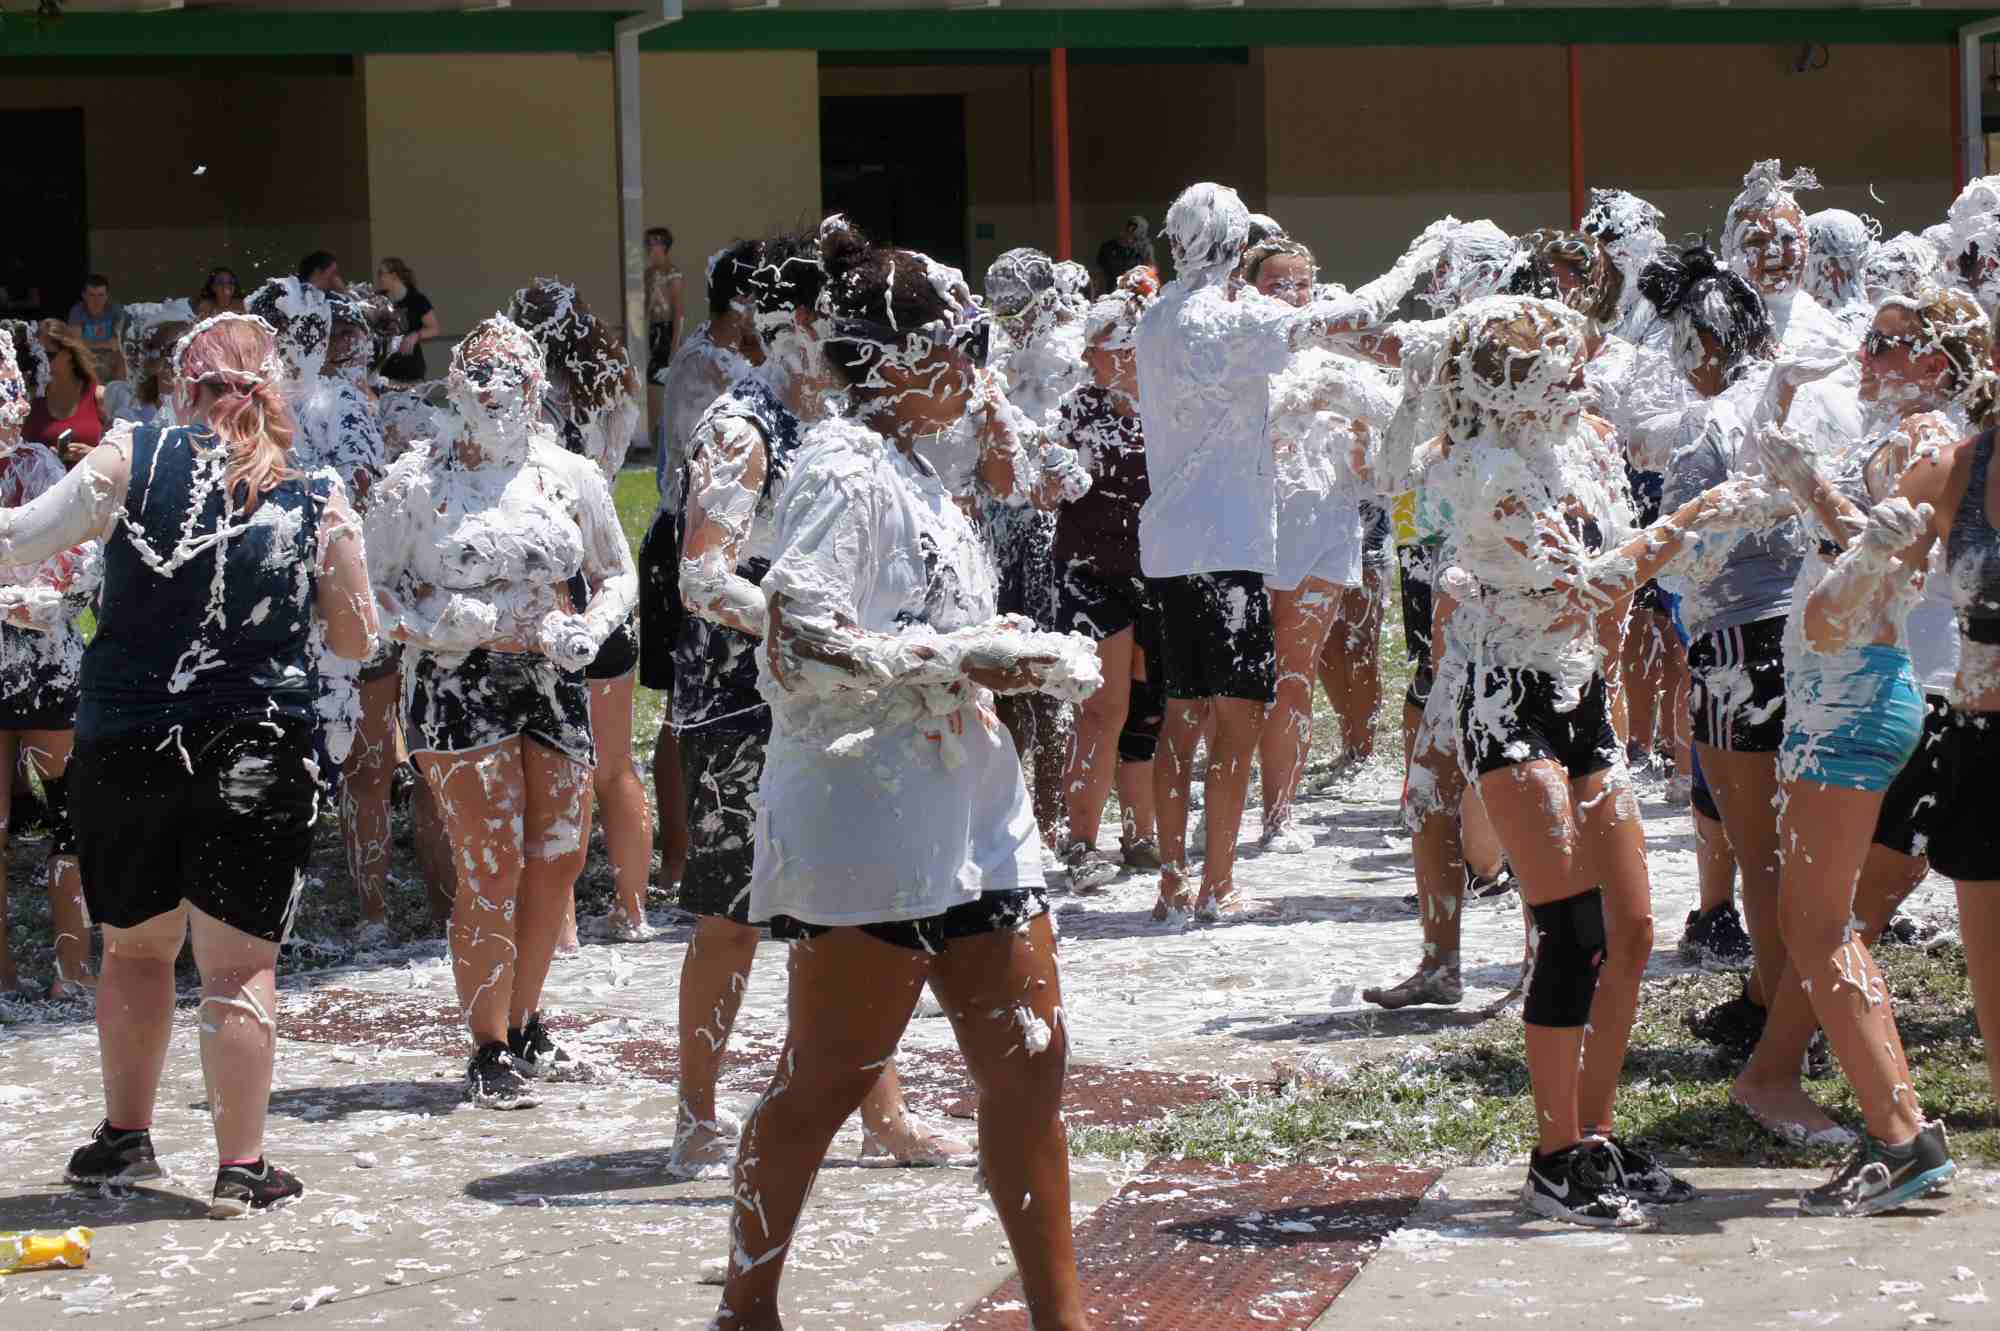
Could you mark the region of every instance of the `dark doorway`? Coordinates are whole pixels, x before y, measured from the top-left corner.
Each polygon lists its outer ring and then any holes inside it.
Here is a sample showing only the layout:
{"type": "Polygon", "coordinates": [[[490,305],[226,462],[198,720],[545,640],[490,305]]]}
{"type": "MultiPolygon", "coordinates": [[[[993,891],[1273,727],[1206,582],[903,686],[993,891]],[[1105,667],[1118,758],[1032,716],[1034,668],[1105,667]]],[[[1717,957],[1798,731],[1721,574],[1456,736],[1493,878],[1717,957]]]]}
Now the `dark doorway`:
{"type": "Polygon", "coordinates": [[[919,250],[963,270],[968,252],[967,153],[963,97],[934,96],[828,97],[822,99],[822,196],[828,212],[844,212],[859,225],[870,239],[919,250]]]}
{"type": "Polygon", "coordinates": [[[0,140],[9,146],[0,156],[0,197],[7,200],[10,237],[0,253],[0,308],[12,317],[64,317],[80,294],[88,262],[85,201],[83,111],[79,109],[0,111],[0,140]]]}

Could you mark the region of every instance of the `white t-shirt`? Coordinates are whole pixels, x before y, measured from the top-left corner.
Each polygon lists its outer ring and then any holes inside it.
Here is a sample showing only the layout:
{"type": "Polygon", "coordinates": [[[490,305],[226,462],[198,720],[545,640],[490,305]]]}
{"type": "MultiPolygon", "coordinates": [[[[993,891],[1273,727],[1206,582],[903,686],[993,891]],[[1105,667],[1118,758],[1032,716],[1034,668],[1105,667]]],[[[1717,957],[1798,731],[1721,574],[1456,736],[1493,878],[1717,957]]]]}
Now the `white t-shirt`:
{"type": "MultiPolygon", "coordinates": [[[[780,687],[761,651],[759,690],[772,705],[773,727],[755,807],[755,842],[748,917],[760,923],[780,914],[815,924],[836,926],[918,919],[970,902],[986,891],[1016,890],[1041,883],[1040,842],[1016,751],[987,690],[962,679],[871,686],[859,676],[780,687]]],[[[815,425],[796,454],[775,503],[776,555],[761,585],[769,596],[785,597],[784,615],[803,621],[838,618],[892,648],[897,637],[972,628],[993,621],[998,587],[980,538],[928,466],[851,421],[815,425]]]]}
{"type": "Polygon", "coordinates": [[[1269,376],[1285,368],[1294,330],[1307,313],[1246,288],[1232,301],[1218,285],[1191,287],[1175,281],[1146,312],[1135,330],[1140,411],[1145,433],[1151,494],[1139,513],[1141,568],[1149,578],[1227,571],[1273,574],[1277,567],[1275,468],[1266,425],[1269,403],[1269,376]]]}
{"type": "Polygon", "coordinates": [[[1360,500],[1374,493],[1351,468],[1352,426],[1358,419],[1378,433],[1395,409],[1395,396],[1382,373],[1371,365],[1316,346],[1295,352],[1284,370],[1272,377],[1268,430],[1272,442],[1276,492],[1277,538],[1276,567],[1267,583],[1272,589],[1290,591],[1310,577],[1343,586],[1361,585],[1360,500]]]}

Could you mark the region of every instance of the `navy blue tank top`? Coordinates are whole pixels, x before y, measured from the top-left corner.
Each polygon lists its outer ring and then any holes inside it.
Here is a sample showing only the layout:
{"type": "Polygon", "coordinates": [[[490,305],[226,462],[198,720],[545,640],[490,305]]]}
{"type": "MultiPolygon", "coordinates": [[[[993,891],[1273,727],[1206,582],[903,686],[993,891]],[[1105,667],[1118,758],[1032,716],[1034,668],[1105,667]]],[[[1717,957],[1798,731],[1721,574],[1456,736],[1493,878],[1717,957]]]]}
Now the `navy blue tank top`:
{"type": "MultiPolygon", "coordinates": [[[[750,730],[766,724],[768,708],[758,691],[757,639],[689,612],[683,618],[674,650],[673,724],[677,732],[711,726],[750,730]]],[[[799,446],[803,423],[761,379],[745,378],[711,405],[694,432],[696,440],[703,438],[703,427],[712,419],[739,418],[752,423],[766,443],[766,468],[758,506],[769,502],[799,446]]],[[[754,584],[760,583],[770,564],[760,557],[739,565],[736,572],[754,584]]],[[[673,577],[678,579],[678,551],[673,577]]],[[[689,493],[684,474],[683,495],[689,493]]]]}
{"type": "Polygon", "coordinates": [[[1984,645],[2000,644],[2000,532],[1993,524],[1985,502],[1990,468],[1995,448],[1995,431],[1989,429],[1976,438],[1967,489],[1953,518],[1947,546],[1947,559],[1961,632],[1966,640],[1984,645]]]}
{"type": "Polygon", "coordinates": [[[314,623],[319,515],[331,492],[327,481],[292,477],[268,492],[251,515],[224,522],[223,480],[227,451],[207,428],[142,428],[134,432],[125,514],[104,548],[104,575],[96,634],[84,654],[77,725],[79,738],[236,714],[311,719],[317,683],[309,642],[314,623]]]}

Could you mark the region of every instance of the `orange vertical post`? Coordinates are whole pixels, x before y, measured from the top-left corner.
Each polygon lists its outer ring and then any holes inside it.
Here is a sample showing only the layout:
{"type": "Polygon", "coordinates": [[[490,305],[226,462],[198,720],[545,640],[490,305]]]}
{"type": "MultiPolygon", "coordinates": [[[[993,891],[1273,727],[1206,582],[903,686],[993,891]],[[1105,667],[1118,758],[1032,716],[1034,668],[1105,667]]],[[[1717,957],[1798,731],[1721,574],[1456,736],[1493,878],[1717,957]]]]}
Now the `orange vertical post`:
{"type": "Polygon", "coordinates": [[[1068,65],[1066,48],[1054,48],[1050,51],[1052,150],[1056,220],[1056,257],[1060,262],[1073,258],[1071,214],[1072,200],[1070,170],[1069,131],[1068,65]]]}
{"type": "Polygon", "coordinates": [[[1576,44],[1566,46],[1569,129],[1569,195],[1572,226],[1580,226],[1584,212],[1586,196],[1583,131],[1583,106],[1579,49],[1576,44]]]}

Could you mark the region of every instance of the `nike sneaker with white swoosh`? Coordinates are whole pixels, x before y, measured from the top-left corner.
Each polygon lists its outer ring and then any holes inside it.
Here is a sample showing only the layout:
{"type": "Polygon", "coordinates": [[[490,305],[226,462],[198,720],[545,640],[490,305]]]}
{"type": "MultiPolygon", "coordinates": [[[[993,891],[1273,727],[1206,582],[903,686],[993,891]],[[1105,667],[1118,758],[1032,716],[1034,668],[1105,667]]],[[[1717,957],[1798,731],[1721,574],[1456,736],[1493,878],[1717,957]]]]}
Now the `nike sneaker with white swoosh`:
{"type": "Polygon", "coordinates": [[[1807,1215],[1850,1217],[1871,1215],[1894,1209],[1943,1188],[1956,1172],[1942,1123],[1927,1123],[1910,1143],[1895,1148],[1866,1133],[1853,1155],[1827,1183],[1800,1195],[1800,1210],[1807,1215]]]}
{"type": "Polygon", "coordinates": [[[1552,1153],[1533,1152],[1521,1200],[1529,1210],[1549,1218],[1589,1227],[1638,1227],[1649,1223],[1648,1213],[1619,1187],[1617,1165],[1608,1146],[1600,1141],[1584,1141],[1552,1153]]]}

